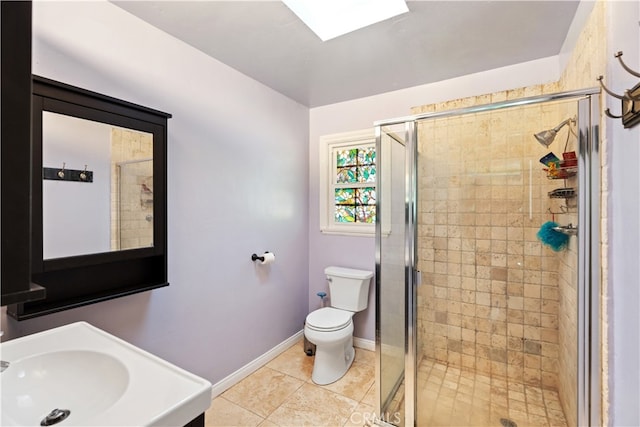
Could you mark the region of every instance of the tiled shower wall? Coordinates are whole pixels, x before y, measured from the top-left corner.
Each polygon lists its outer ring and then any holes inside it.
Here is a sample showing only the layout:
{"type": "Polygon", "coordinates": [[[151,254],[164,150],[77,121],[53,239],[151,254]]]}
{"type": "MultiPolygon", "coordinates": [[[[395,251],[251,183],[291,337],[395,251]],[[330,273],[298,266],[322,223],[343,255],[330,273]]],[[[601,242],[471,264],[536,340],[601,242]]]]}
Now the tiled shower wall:
{"type": "Polygon", "coordinates": [[[114,127],[111,133],[111,174],[112,180],[111,191],[111,245],[112,249],[126,249],[153,246],[153,161],[145,161],[137,163],[126,163],[133,161],[153,158],[153,138],[152,134],[114,127]]]}
{"type": "MultiPolygon", "coordinates": [[[[421,146],[419,200],[419,268],[424,272],[423,285],[419,290],[418,339],[419,353],[464,368],[541,385],[546,388],[557,388],[568,425],[577,425],[577,265],[577,238],[571,238],[568,250],[556,253],[539,245],[534,235],[547,212],[542,204],[547,191],[566,184],[537,182],[533,174],[530,182],[534,191],[532,215],[504,211],[504,204],[513,205],[524,197],[520,191],[512,192],[519,177],[508,169],[519,161],[524,168],[529,159],[540,169],[537,160],[543,152],[528,158],[524,150],[532,150],[537,143],[532,138],[533,133],[553,126],[576,113],[563,106],[553,113],[547,104],[537,113],[519,111],[507,127],[498,119],[491,118],[490,126],[478,116],[439,121],[443,126],[436,131],[436,122],[421,125],[420,137],[423,142],[426,136],[436,143],[431,147],[421,146]],[[507,148],[514,151],[523,137],[517,130],[528,134],[523,153],[505,152],[504,138],[517,144],[507,148]],[[475,174],[460,157],[479,159],[475,174]],[[494,169],[503,166],[506,175],[487,178],[494,169]],[[492,149],[482,144],[489,138],[497,140],[499,145],[492,149]],[[470,207],[479,214],[472,219],[470,207]],[[478,228],[477,235],[468,228],[478,228]]],[[[606,74],[606,1],[597,1],[589,18],[570,55],[564,58],[566,65],[559,82],[413,108],[412,113],[449,110],[469,106],[596,86],[596,76],[606,74]]],[[[569,212],[557,217],[558,222],[578,224],[575,206],[570,206],[569,212]]],[[[607,172],[603,170],[602,216],[606,221],[607,172]]],[[[559,210],[558,202],[571,205],[571,201],[547,200],[548,208],[559,210]]],[[[604,134],[605,120],[600,120],[600,133],[604,134]]],[[[566,186],[576,186],[575,179],[567,181],[566,186]]],[[[607,388],[603,387],[603,396],[606,401],[607,388]]],[[[603,272],[607,269],[606,258],[603,262],[603,272]]],[[[523,169],[522,181],[528,179],[523,169]]]]}
{"type": "MultiPolygon", "coordinates": [[[[522,337],[515,336],[520,334],[520,308],[507,308],[506,319],[502,309],[484,306],[497,292],[480,292],[487,289],[498,291],[493,301],[502,302],[500,288],[504,286],[502,266],[477,266],[478,274],[489,278],[471,277],[471,267],[462,261],[471,261],[471,255],[460,255],[460,272],[466,271],[466,275],[447,277],[450,262],[443,261],[444,241],[436,235],[435,218],[443,220],[444,210],[429,212],[428,204],[437,205],[436,195],[431,193],[431,203],[425,196],[429,192],[424,188],[449,179],[445,173],[427,175],[421,170],[421,181],[419,231],[420,268],[426,273],[418,297],[419,352],[425,356],[446,357],[446,361],[468,368],[497,374],[504,373],[504,348],[494,345],[507,341],[507,361],[514,361],[515,365],[506,368],[508,374],[522,375],[523,379],[536,381],[539,375],[543,386],[557,386],[568,425],[577,425],[577,368],[577,297],[576,286],[577,238],[570,238],[568,250],[554,254],[544,247],[538,255],[530,254],[536,244],[532,233],[536,227],[525,227],[526,215],[523,221],[523,246],[530,266],[539,263],[545,269],[515,269],[507,262],[507,292],[519,293],[522,285],[522,337]],[[451,296],[463,295],[462,282],[468,287],[474,282],[480,298],[474,302],[447,300],[449,281],[462,284],[451,289],[451,296]],[[488,326],[486,314],[500,320],[494,325],[488,326]],[[540,353],[538,360],[535,339],[539,332],[540,353]],[[509,331],[509,319],[517,320],[509,331]],[[479,328],[475,333],[471,327],[475,321],[479,328]],[[524,338],[522,348],[517,343],[517,338],[524,338]],[[482,328],[491,330],[489,339],[482,328]],[[454,337],[449,350],[450,331],[454,337]],[[496,338],[491,337],[493,332],[500,332],[496,338]],[[449,324],[449,309],[453,322],[449,324]],[[440,259],[436,262],[436,249],[440,259]],[[441,248],[436,248],[436,238],[441,248]],[[556,306],[558,311],[549,313],[556,306]],[[528,340],[528,348],[523,347],[528,340]],[[506,325],[507,335],[503,334],[506,325]]],[[[451,101],[415,108],[412,113],[440,111],[531,96],[592,87],[596,85],[596,77],[606,72],[606,1],[597,1],[558,82],[499,93],[451,101]]],[[[465,157],[481,154],[475,151],[488,136],[484,130],[489,128],[481,124],[475,138],[457,145],[465,157]]],[[[565,109],[555,117],[545,117],[544,123],[559,123],[572,113],[565,109]]],[[[601,215],[606,215],[606,173],[602,173],[603,189],[601,215]]],[[[577,217],[574,209],[557,221],[577,223],[577,217]]],[[[435,129],[422,128],[420,137],[435,137],[435,129]]],[[[429,161],[421,150],[420,168],[429,167],[429,161]]],[[[448,163],[443,151],[430,161],[448,163]]],[[[523,130],[529,127],[530,120],[512,122],[523,130]]],[[[510,240],[507,226],[507,248],[514,249],[520,245],[510,240]]],[[[477,119],[469,117],[456,124],[470,125],[477,119]]],[[[537,144],[527,137],[525,149],[530,150],[537,144]]],[[[491,239],[488,245],[500,249],[502,242],[491,239]]],[[[477,238],[476,247],[483,250],[488,244],[477,238]]],[[[503,257],[491,255],[491,263],[501,263],[503,257]]],[[[455,195],[460,190],[448,187],[440,189],[455,195]]],[[[600,120],[600,134],[604,135],[605,120],[600,120]]],[[[543,123],[543,117],[521,117],[535,119],[535,123],[543,123]]],[[[469,237],[465,243],[470,250],[474,238],[469,237]]],[[[453,134],[467,134],[469,130],[453,130],[453,134]]],[[[552,200],[549,207],[557,209],[558,200],[552,200]]],[[[513,295],[512,301],[519,306],[518,295],[513,295]]],[[[491,136],[502,138],[492,127],[491,136]]],[[[569,180],[566,186],[576,186],[575,180],[569,180]]],[[[451,144],[452,140],[447,137],[443,145],[451,144]]],[[[507,213],[507,222],[515,217],[507,213]]],[[[481,213],[477,221],[486,221],[481,213]]],[[[452,256],[456,262],[458,257],[454,252],[452,256]]],[[[486,209],[486,204],[481,202],[480,207],[486,209]]],[[[458,268],[454,265],[450,268],[455,272],[458,268]]],[[[470,301],[471,296],[468,292],[465,297],[470,301]]],[[[432,147],[432,151],[445,149],[432,147]]],[[[444,231],[441,223],[440,234],[444,231]]]]}
{"type": "MultiPolygon", "coordinates": [[[[562,180],[548,180],[538,159],[549,152],[534,139],[533,134],[553,126],[565,119],[565,106],[543,105],[422,122],[419,127],[419,268],[423,273],[423,285],[419,291],[419,344],[425,357],[479,372],[550,388],[557,388],[559,344],[559,320],[558,255],[538,241],[536,234],[541,224],[552,219],[548,209],[559,210],[559,201],[548,199],[547,192],[565,185],[562,180]]],[[[543,87],[535,87],[524,90],[446,103],[421,109],[453,109],[476,102],[484,103],[542,93],[543,87]]],[[[560,156],[563,150],[562,145],[556,154],[560,156]]]]}

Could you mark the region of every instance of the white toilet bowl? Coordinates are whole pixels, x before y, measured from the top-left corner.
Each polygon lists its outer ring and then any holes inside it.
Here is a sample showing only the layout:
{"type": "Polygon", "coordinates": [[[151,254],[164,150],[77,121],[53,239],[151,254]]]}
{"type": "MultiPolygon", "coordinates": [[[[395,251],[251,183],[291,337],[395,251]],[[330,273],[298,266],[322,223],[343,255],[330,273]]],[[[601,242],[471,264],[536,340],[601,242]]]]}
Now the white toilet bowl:
{"type": "Polygon", "coordinates": [[[353,346],[353,331],[352,312],[330,307],[326,307],[314,311],[306,317],[304,334],[310,342],[316,345],[316,350],[312,378],[313,382],[320,385],[325,385],[336,381],[344,375],[352,364],[355,354],[353,346]]]}
{"type": "Polygon", "coordinates": [[[354,313],[363,311],[367,308],[370,282],[374,272],[341,267],[329,266],[324,271],[331,295],[331,307],[324,307],[314,311],[308,315],[306,319],[304,332],[307,339],[316,346],[315,360],[312,375],[312,379],[316,384],[325,385],[336,381],[342,377],[350,367],[353,361],[355,353],[353,346],[353,334],[354,328],[352,320],[354,313]]]}

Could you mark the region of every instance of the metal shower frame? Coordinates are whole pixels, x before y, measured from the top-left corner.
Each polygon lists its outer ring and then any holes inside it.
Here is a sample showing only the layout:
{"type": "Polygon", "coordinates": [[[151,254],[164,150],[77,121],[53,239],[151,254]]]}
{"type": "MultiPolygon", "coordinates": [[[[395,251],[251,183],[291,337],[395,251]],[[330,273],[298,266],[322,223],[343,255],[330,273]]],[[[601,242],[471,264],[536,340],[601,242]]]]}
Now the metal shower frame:
{"type": "MultiPolygon", "coordinates": [[[[405,350],[404,354],[405,426],[415,426],[416,404],[417,320],[417,287],[419,282],[415,247],[417,242],[417,123],[424,120],[462,115],[565,100],[577,100],[578,164],[578,278],[577,297],[578,305],[577,328],[578,350],[577,383],[577,425],[596,426],[601,424],[601,316],[600,209],[600,119],[600,87],[545,95],[529,97],[458,109],[407,116],[375,122],[377,152],[381,153],[383,126],[405,125],[405,260],[405,350]]],[[[379,194],[376,227],[376,323],[375,339],[376,353],[376,414],[383,414],[387,408],[381,407],[381,331],[379,307],[381,295],[380,270],[381,266],[381,217],[385,212],[382,206],[386,201],[381,199],[379,194]]],[[[378,425],[391,425],[378,418],[378,425]]],[[[380,170],[377,177],[381,183],[382,175],[380,170]]]]}

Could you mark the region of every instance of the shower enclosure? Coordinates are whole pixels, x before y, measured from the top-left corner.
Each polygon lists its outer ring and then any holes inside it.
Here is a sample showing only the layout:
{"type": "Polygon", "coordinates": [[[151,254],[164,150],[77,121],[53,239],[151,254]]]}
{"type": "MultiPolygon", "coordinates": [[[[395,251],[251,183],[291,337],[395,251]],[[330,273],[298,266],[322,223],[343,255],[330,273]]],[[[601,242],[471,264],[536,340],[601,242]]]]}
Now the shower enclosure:
{"type": "Polygon", "coordinates": [[[153,246],[153,159],[141,159],[124,161],[115,163],[115,174],[113,174],[112,196],[112,211],[113,215],[112,228],[112,249],[122,250],[153,246]]]}
{"type": "Polygon", "coordinates": [[[457,426],[595,425],[600,423],[599,344],[599,193],[599,91],[593,89],[526,98],[447,111],[439,111],[376,123],[379,195],[376,247],[376,330],[378,413],[380,423],[402,426],[457,426]]]}

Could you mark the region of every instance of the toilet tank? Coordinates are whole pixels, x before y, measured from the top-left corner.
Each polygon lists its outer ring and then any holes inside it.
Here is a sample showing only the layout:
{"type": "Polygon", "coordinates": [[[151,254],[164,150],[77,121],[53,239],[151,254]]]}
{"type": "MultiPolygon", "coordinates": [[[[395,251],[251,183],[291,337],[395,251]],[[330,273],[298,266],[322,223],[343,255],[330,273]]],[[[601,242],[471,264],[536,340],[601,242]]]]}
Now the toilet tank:
{"type": "Polygon", "coordinates": [[[356,312],[366,309],[368,305],[369,288],[373,272],[369,271],[338,267],[331,266],[324,269],[329,285],[331,306],[335,308],[356,312]]]}

